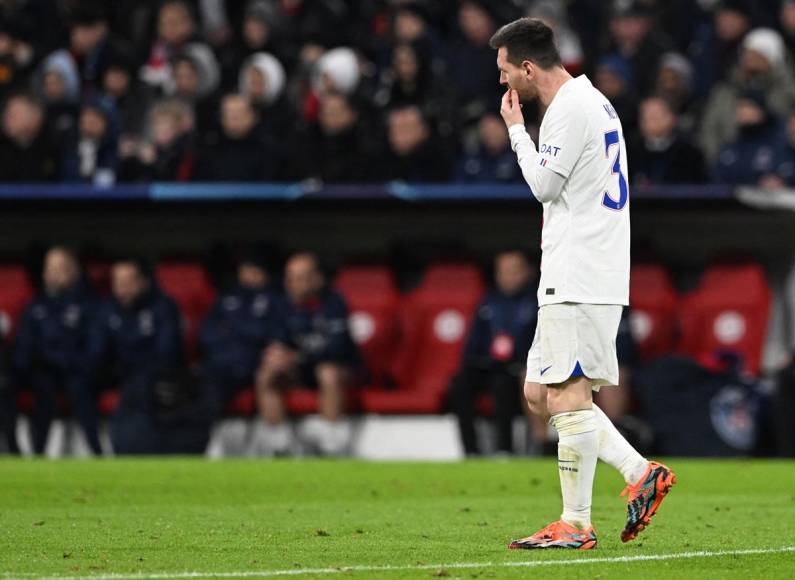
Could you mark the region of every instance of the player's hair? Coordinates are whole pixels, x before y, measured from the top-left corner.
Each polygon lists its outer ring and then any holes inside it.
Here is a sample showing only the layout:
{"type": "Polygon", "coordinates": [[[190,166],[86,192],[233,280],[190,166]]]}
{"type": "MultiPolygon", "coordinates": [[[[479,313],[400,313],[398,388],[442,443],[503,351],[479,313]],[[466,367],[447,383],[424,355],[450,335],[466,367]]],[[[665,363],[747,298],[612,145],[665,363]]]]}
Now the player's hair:
{"type": "Polygon", "coordinates": [[[503,26],[491,37],[489,44],[494,49],[505,47],[507,51],[507,60],[518,67],[523,61],[528,60],[534,63],[544,70],[548,70],[556,66],[563,66],[554,38],[554,34],[551,28],[538,19],[526,17],[514,21],[503,26]]]}

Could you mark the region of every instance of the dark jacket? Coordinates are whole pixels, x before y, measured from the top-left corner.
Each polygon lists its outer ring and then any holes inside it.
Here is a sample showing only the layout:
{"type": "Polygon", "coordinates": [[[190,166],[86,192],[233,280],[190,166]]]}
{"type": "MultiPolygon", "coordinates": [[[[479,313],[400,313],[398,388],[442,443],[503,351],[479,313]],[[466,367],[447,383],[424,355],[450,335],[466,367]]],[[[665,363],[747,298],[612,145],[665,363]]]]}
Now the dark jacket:
{"type": "Polygon", "coordinates": [[[696,184],[704,182],[706,177],[703,155],[696,147],[683,137],[675,135],[667,142],[655,146],[646,142],[642,136],[637,135],[631,140],[629,153],[630,165],[630,182],[636,185],[649,184],[696,184]]]}
{"type": "Polygon", "coordinates": [[[718,183],[735,185],[746,184],[757,184],[760,178],[767,174],[775,173],[776,169],[777,152],[781,147],[782,136],[779,129],[775,125],[770,124],[756,128],[752,131],[744,131],[736,141],[722,149],[714,169],[713,180],[718,183]]]}
{"type": "Polygon", "coordinates": [[[58,295],[50,295],[45,292],[39,293],[25,309],[16,338],[16,347],[14,353],[14,365],[23,377],[35,370],[49,369],[65,373],[85,373],[88,357],[88,344],[89,330],[97,314],[98,305],[93,296],[80,284],[76,284],[73,288],[58,295]]]}
{"type": "Polygon", "coordinates": [[[358,362],[358,353],[348,330],[348,310],[343,298],[334,290],[324,290],[318,298],[301,305],[295,304],[288,300],[284,300],[284,312],[283,317],[285,338],[288,345],[298,351],[301,364],[310,365],[326,362],[353,365],[358,362]]]}
{"type": "Polygon", "coordinates": [[[123,379],[131,375],[145,374],[151,378],[162,372],[179,367],[183,364],[183,345],[179,311],[174,301],[157,290],[152,290],[141,296],[131,307],[124,307],[113,299],[106,301],[101,307],[92,327],[89,342],[89,359],[92,370],[101,370],[108,366],[123,379]]]}
{"type": "Polygon", "coordinates": [[[58,159],[59,155],[57,149],[47,135],[43,131],[30,145],[24,147],[0,134],[0,181],[15,182],[41,182],[54,181],[58,176],[59,166],[58,159]]]}
{"type": "Polygon", "coordinates": [[[241,378],[250,377],[256,370],[263,349],[273,340],[282,340],[283,323],[280,319],[284,308],[282,298],[269,288],[254,290],[237,286],[219,297],[213,308],[203,322],[200,339],[205,358],[205,366],[212,372],[221,370],[241,378]]]}
{"type": "Polygon", "coordinates": [[[513,183],[522,181],[522,175],[514,153],[509,147],[495,155],[481,146],[474,150],[466,153],[458,161],[455,171],[455,181],[469,183],[513,183]]]}
{"type": "Polygon", "coordinates": [[[202,159],[198,167],[198,179],[209,181],[245,182],[262,181],[273,181],[278,177],[282,158],[277,149],[270,141],[262,137],[256,128],[249,135],[241,139],[233,139],[222,135],[217,144],[208,148],[207,153],[202,159]]]}
{"type": "Polygon", "coordinates": [[[523,365],[534,336],[538,310],[538,304],[535,290],[528,286],[518,294],[510,296],[495,290],[489,292],[478,307],[468,336],[463,355],[463,365],[487,367],[494,364],[523,365]]]}

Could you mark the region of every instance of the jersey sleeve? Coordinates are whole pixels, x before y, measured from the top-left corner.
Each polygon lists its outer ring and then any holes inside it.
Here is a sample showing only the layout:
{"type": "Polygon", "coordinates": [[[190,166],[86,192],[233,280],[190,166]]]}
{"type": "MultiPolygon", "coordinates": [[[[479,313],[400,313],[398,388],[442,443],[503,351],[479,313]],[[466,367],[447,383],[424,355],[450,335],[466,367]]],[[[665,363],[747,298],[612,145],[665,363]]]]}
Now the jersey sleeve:
{"type": "Polygon", "coordinates": [[[577,107],[575,102],[569,101],[547,111],[539,138],[539,164],[550,169],[567,179],[584,150],[589,130],[587,117],[582,107],[577,107]]]}

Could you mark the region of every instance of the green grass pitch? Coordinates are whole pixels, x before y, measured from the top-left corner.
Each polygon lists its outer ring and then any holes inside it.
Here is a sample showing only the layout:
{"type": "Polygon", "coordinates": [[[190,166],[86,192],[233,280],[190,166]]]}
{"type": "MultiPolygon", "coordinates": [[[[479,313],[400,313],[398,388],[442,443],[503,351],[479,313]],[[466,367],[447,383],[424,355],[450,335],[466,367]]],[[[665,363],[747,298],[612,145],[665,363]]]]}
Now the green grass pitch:
{"type": "Polygon", "coordinates": [[[625,545],[619,541],[625,510],[620,476],[600,464],[594,496],[594,522],[600,543],[592,552],[548,551],[507,551],[508,540],[528,534],[559,516],[560,502],[556,465],[553,460],[473,461],[458,463],[378,463],[306,460],[284,461],[170,459],[154,460],[43,461],[0,459],[0,578],[62,577],[147,578],[291,576],[299,578],[521,578],[543,575],[554,578],[795,578],[795,462],[668,460],[680,479],[649,527],[635,542],[625,545]]]}

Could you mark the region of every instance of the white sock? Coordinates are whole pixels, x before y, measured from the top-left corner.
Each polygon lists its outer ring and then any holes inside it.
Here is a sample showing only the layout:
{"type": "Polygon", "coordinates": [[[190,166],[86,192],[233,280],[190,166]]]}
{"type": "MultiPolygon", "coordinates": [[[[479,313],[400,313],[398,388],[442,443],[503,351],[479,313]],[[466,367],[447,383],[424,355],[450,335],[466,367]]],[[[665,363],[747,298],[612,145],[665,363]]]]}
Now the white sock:
{"type": "Polygon", "coordinates": [[[549,419],[559,433],[558,451],[559,471],[563,502],[562,520],[580,529],[588,529],[591,525],[590,519],[593,482],[597,460],[598,444],[595,418],[593,410],[582,410],[556,414],[549,419]]]}
{"type": "Polygon", "coordinates": [[[634,484],[643,476],[650,463],[637,452],[627,440],[623,437],[610,420],[597,405],[593,403],[593,408],[598,436],[598,458],[615,468],[620,472],[628,484],[634,484]]]}

